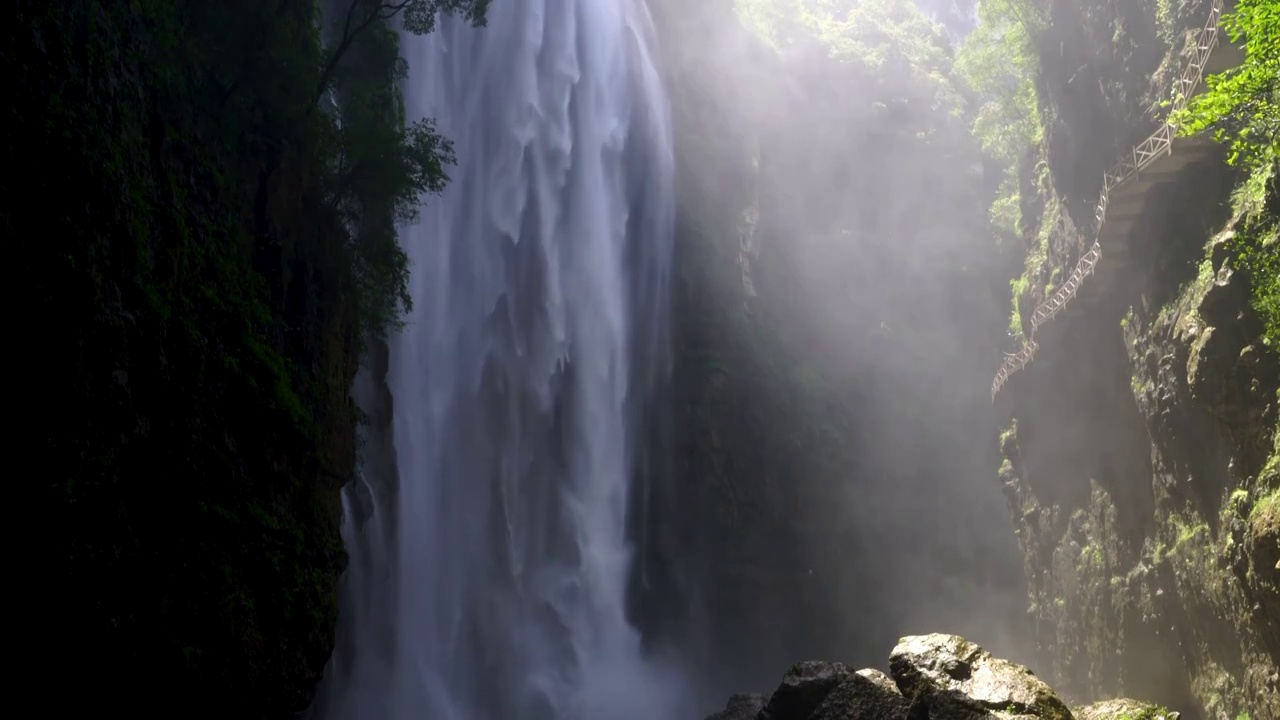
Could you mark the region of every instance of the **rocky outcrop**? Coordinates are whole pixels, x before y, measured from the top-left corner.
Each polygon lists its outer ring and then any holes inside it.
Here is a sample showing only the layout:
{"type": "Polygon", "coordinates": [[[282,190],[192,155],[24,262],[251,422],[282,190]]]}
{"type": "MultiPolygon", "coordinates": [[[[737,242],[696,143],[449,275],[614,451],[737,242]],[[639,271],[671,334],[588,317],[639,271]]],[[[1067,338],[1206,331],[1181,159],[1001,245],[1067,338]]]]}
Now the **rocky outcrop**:
{"type": "Polygon", "coordinates": [[[1076,720],[1114,720],[1122,718],[1129,720],[1179,720],[1180,714],[1176,712],[1172,712],[1153,704],[1126,699],[1118,699],[1099,702],[1085,707],[1076,709],[1074,715],[1076,720]]]}
{"type": "Polygon", "coordinates": [[[732,697],[724,711],[710,716],[706,720],[1177,720],[1178,715],[1155,705],[1127,699],[1102,702],[1073,712],[1053,690],[1026,667],[996,657],[974,643],[956,635],[932,634],[902,638],[889,657],[889,675],[873,668],[851,673],[842,663],[804,662],[793,665],[771,697],[740,695],[732,697]]]}
{"type": "Polygon", "coordinates": [[[891,674],[905,697],[930,707],[930,718],[961,718],[990,715],[1000,718],[1042,718],[1046,720],[1070,720],[1071,714],[1066,706],[1048,686],[1025,667],[995,657],[974,643],[953,635],[932,634],[904,638],[890,655],[891,674]]]}

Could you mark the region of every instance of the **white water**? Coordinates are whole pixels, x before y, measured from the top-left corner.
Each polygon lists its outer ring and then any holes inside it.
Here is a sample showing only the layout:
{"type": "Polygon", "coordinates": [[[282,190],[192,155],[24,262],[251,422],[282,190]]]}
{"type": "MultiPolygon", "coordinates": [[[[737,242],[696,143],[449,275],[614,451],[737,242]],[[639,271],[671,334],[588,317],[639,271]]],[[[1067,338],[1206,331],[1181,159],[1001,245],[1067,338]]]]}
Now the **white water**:
{"type": "Polygon", "coordinates": [[[391,341],[388,381],[394,403],[392,430],[398,482],[369,466],[347,496],[344,533],[352,559],[343,583],[341,638],[317,703],[316,714],[334,720],[634,720],[679,716],[680,682],[646,657],[625,609],[634,550],[626,532],[632,483],[642,452],[640,427],[668,363],[665,336],[673,219],[671,137],[665,98],[649,55],[647,16],[639,0],[500,0],[491,7],[488,27],[478,30],[447,18],[432,37],[402,39],[411,70],[405,93],[408,117],[435,116],[443,133],[454,141],[458,162],[445,195],[429,200],[420,223],[401,234],[413,263],[413,309],[406,329],[391,341]]]}

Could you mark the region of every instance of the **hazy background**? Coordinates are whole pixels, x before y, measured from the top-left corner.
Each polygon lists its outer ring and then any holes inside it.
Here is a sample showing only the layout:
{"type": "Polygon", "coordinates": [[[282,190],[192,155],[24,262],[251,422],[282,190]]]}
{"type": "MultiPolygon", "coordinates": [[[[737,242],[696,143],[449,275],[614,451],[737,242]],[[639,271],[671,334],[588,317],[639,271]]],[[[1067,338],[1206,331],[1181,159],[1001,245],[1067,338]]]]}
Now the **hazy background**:
{"type": "Polygon", "coordinates": [[[671,1],[654,4],[676,122],[678,220],[675,288],[674,474],[655,485],[642,559],[649,570],[638,604],[653,641],[699,642],[720,690],[769,690],[793,660],[823,658],[882,668],[898,636],[935,631],[963,633],[996,653],[1029,660],[1021,557],[996,476],[999,460],[989,386],[1004,343],[1012,259],[995,242],[987,213],[1004,169],[981,152],[970,132],[974,107],[970,91],[954,70],[955,42],[973,25],[974,4],[941,0],[796,3],[783,0],[715,0],[690,8],[671,1]]]}

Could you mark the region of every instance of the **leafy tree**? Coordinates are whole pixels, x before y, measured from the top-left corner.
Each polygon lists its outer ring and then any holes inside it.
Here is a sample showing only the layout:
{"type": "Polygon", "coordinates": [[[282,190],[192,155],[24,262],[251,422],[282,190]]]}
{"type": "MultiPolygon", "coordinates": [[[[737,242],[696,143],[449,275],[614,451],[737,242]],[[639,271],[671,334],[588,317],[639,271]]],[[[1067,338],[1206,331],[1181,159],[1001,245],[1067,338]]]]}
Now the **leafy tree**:
{"type": "Polygon", "coordinates": [[[910,85],[928,92],[930,106],[956,115],[960,115],[961,101],[952,78],[952,51],[941,26],[929,18],[913,4],[887,0],[863,0],[857,3],[846,0],[817,0],[806,10],[805,19],[827,46],[835,59],[860,64],[882,76],[890,83],[902,84],[904,77],[912,78],[910,85]]]}
{"type": "Polygon", "coordinates": [[[1206,78],[1207,90],[1189,101],[1188,106],[1173,117],[1181,135],[1191,135],[1212,129],[1217,139],[1229,143],[1229,162],[1254,169],[1276,162],[1280,146],[1280,5],[1273,0],[1239,0],[1235,10],[1222,16],[1221,25],[1233,43],[1245,39],[1246,59],[1240,66],[1206,78]]]}
{"type": "Polygon", "coordinates": [[[335,154],[326,194],[330,203],[351,230],[351,253],[367,331],[376,334],[397,325],[401,314],[412,307],[407,288],[409,261],[398,241],[397,227],[416,220],[424,195],[442,192],[448,181],[447,169],[455,160],[452,143],[439,133],[433,119],[420,119],[407,126],[399,86],[410,70],[400,54],[399,37],[388,23],[399,16],[405,30],[420,35],[435,31],[438,16],[443,13],[461,16],[478,26],[484,24],[490,0],[351,0],[319,75],[315,108],[326,95],[334,98],[331,126],[335,154]]]}
{"type": "Polygon", "coordinates": [[[922,11],[939,21],[952,32],[962,36],[966,34],[972,29],[976,15],[977,0],[916,0],[916,5],[920,7],[922,11]]]}
{"type": "Polygon", "coordinates": [[[1244,38],[1246,57],[1241,65],[1206,78],[1207,90],[1190,99],[1187,106],[1172,117],[1181,135],[1187,136],[1210,130],[1218,141],[1228,143],[1228,161],[1249,171],[1249,175],[1236,201],[1243,218],[1239,231],[1232,241],[1237,267],[1250,275],[1252,303],[1264,322],[1264,341],[1271,346],[1280,345],[1280,252],[1276,252],[1280,236],[1280,210],[1276,206],[1280,191],[1280,94],[1280,5],[1273,0],[1239,0],[1235,10],[1222,16],[1221,27],[1234,44],[1244,38]]]}
{"type": "Polygon", "coordinates": [[[820,48],[830,59],[863,67],[869,77],[878,78],[885,93],[899,96],[927,94],[930,107],[959,115],[962,103],[952,78],[952,50],[943,28],[912,3],[888,0],[740,0],[737,7],[746,24],[777,50],[805,45],[820,48]]]}
{"type": "Polygon", "coordinates": [[[1038,97],[1034,82],[1038,59],[1033,40],[1045,27],[1044,15],[1038,7],[1022,0],[981,0],[978,5],[978,25],[962,44],[957,57],[957,70],[978,97],[980,103],[973,120],[973,134],[985,152],[1000,163],[1005,171],[998,198],[991,207],[991,221],[999,234],[1016,237],[1021,221],[1021,203],[1018,180],[1019,160],[1028,149],[1041,144],[1043,132],[1038,112],[1038,97]]]}
{"type": "Polygon", "coordinates": [[[479,27],[485,23],[487,10],[491,0],[350,0],[337,40],[329,54],[320,78],[317,101],[327,89],[342,59],[359,37],[377,24],[383,24],[401,14],[404,28],[415,35],[424,35],[435,31],[438,16],[442,14],[460,15],[479,27]]]}

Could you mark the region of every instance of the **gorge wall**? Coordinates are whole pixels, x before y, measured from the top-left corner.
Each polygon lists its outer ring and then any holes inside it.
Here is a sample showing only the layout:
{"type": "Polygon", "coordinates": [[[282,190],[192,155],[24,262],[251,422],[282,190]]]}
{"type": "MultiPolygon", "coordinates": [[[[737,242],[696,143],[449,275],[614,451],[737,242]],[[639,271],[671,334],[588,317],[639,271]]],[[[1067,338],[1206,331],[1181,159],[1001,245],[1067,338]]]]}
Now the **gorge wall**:
{"type": "MultiPolygon", "coordinates": [[[[1187,171],[1150,198],[1130,240],[1136,249],[1121,282],[1107,285],[1085,314],[1063,322],[1029,368],[1002,393],[1001,407],[1014,418],[1001,437],[1004,460],[1000,473],[1024,555],[1041,664],[1063,693],[1079,701],[1126,695],[1161,702],[1191,718],[1280,718],[1280,617],[1276,528],[1278,362],[1250,300],[1251,284],[1275,281],[1242,270],[1236,237],[1276,235],[1276,170],[1249,177],[1228,167],[1221,152],[1187,171]]],[[[1055,2],[1037,85],[1047,133],[1042,156],[1049,179],[1025,201],[1028,261],[1018,307],[1023,317],[1065,277],[1084,248],[1071,238],[1037,232],[1047,207],[1059,202],[1079,228],[1088,228],[1105,168],[1152,130],[1196,28],[1203,26],[1210,3],[1055,2]]]]}

